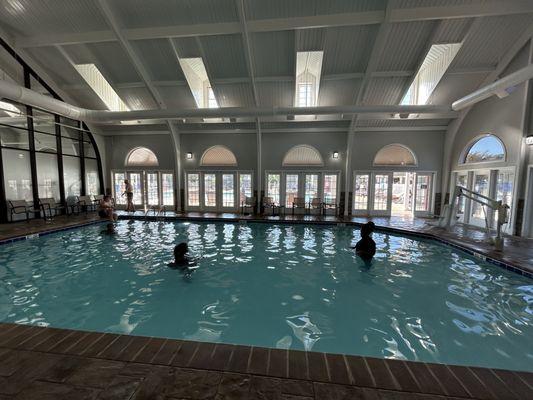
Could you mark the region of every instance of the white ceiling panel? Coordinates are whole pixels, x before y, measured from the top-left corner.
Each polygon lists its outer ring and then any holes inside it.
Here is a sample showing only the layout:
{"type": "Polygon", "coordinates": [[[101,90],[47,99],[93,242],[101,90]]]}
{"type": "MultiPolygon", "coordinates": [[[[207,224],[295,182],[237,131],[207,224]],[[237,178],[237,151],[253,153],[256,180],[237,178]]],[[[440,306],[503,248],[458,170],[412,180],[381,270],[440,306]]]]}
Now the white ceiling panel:
{"type": "Polygon", "coordinates": [[[410,78],[398,77],[391,77],[389,78],[374,78],[370,80],[366,96],[364,100],[365,104],[373,105],[388,104],[386,105],[398,104],[403,94],[402,92],[405,88],[410,78]]]}
{"type": "Polygon", "coordinates": [[[141,80],[129,57],[118,42],[104,42],[100,43],[92,43],[87,45],[89,49],[96,58],[98,62],[103,68],[106,74],[106,78],[112,83],[137,82],[141,80]]]}
{"type": "Polygon", "coordinates": [[[243,77],[248,76],[248,72],[244,54],[243,43],[243,39],[241,34],[210,36],[199,38],[206,58],[206,66],[210,75],[210,79],[219,79],[237,77],[243,77]]]}
{"type": "Polygon", "coordinates": [[[322,80],[321,82],[318,99],[318,106],[324,106],[347,105],[353,104],[360,86],[361,80],[359,79],[340,79],[338,80],[322,80]]]}
{"type": "Polygon", "coordinates": [[[156,87],[165,104],[169,108],[196,108],[196,104],[188,86],[186,85],[181,85],[177,86],[164,86],[156,87]]]}
{"type": "Polygon", "coordinates": [[[246,83],[241,83],[237,84],[216,84],[213,88],[220,107],[253,107],[255,104],[251,85],[246,83]]]}
{"type": "Polygon", "coordinates": [[[256,83],[260,105],[267,107],[279,106],[282,107],[289,107],[294,105],[294,83],[292,82],[278,81],[280,82],[266,83],[256,83]]]}
{"type": "Polygon", "coordinates": [[[124,103],[132,110],[157,109],[158,107],[152,96],[146,87],[138,87],[136,88],[116,88],[117,93],[124,103]]]}
{"type": "Polygon", "coordinates": [[[119,17],[124,28],[140,28],[158,26],[187,25],[238,21],[238,17],[235,0],[125,0],[113,0],[109,3],[113,6],[113,11],[119,17]]]}
{"type": "Polygon", "coordinates": [[[133,45],[137,53],[141,58],[150,75],[152,80],[161,81],[172,81],[174,80],[183,81],[185,78],[180,67],[169,40],[167,39],[159,39],[155,40],[146,40],[134,41],[133,45]]]}
{"type": "Polygon", "coordinates": [[[293,76],[295,69],[295,42],[294,31],[284,31],[280,32],[273,32],[255,33],[251,35],[251,44],[254,57],[254,69],[257,76],[293,76]]]}
{"type": "Polygon", "coordinates": [[[27,49],[29,54],[50,76],[57,84],[85,84],[85,82],[75,69],[71,66],[57,48],[53,47],[38,47],[36,48],[27,49]]]}

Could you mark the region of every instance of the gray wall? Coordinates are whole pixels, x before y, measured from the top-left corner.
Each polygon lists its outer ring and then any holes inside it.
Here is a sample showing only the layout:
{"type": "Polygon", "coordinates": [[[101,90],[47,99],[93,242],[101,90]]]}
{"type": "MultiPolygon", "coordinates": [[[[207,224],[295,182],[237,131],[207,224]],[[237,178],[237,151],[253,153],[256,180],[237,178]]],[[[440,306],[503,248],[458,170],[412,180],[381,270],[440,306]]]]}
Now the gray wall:
{"type": "MultiPolygon", "coordinates": [[[[378,151],[387,144],[396,143],[404,145],[413,151],[419,164],[415,167],[410,167],[405,170],[433,171],[437,171],[435,186],[437,192],[439,191],[441,175],[442,159],[442,150],[445,132],[433,131],[423,132],[419,131],[413,132],[403,131],[401,132],[356,132],[354,144],[354,149],[352,157],[352,170],[366,170],[377,169],[390,170],[390,167],[373,167],[373,161],[375,156],[378,151]]],[[[398,170],[398,166],[394,169],[398,170]]]]}

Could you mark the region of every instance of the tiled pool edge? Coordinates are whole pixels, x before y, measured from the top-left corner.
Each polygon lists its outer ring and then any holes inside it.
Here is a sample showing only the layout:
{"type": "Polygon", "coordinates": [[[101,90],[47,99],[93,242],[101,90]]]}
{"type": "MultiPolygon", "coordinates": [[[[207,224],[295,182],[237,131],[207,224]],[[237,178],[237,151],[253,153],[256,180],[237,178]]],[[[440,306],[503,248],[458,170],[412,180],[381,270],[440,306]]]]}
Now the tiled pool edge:
{"type": "MultiPolygon", "coordinates": [[[[423,393],[429,398],[441,399],[450,397],[472,399],[520,399],[533,398],[533,373],[529,372],[406,361],[336,354],[277,349],[216,343],[202,342],[53,328],[7,323],[0,323],[0,358],[10,358],[11,363],[22,363],[17,360],[21,354],[33,354],[35,359],[45,356],[55,358],[60,364],[65,363],[67,367],[59,367],[60,374],[68,374],[74,363],[94,365],[99,361],[107,363],[121,363],[132,375],[149,374],[151,370],[174,368],[183,371],[197,370],[251,377],[255,376],[287,383],[302,382],[298,385],[320,385],[326,392],[320,396],[315,392],[314,399],[339,398],[333,391],[352,387],[356,390],[387,391],[400,394],[405,398],[420,399],[423,393]]],[[[57,370],[54,376],[58,382],[68,381],[68,376],[58,376],[57,370]]],[[[29,376],[35,378],[35,374],[24,371],[22,379],[29,376]]],[[[113,376],[104,371],[104,379],[112,380],[113,376]]],[[[341,398],[361,398],[354,396],[341,398]]]]}

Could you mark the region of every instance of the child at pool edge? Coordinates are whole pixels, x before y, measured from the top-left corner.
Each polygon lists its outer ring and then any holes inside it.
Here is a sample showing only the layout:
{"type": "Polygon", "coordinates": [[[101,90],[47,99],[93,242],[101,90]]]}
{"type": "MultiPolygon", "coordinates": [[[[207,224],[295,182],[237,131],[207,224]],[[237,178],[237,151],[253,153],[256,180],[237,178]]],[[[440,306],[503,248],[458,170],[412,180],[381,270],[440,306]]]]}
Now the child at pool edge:
{"type": "Polygon", "coordinates": [[[357,242],[355,247],[356,253],[360,258],[367,262],[371,261],[376,251],[376,246],[375,242],[371,237],[373,232],[375,228],[375,224],[372,222],[368,222],[362,226],[360,231],[361,239],[357,242]]]}
{"type": "Polygon", "coordinates": [[[179,269],[183,270],[187,269],[194,264],[194,260],[187,255],[188,251],[188,247],[187,243],[183,242],[174,247],[174,262],[168,264],[168,267],[174,269],[179,269]]]}

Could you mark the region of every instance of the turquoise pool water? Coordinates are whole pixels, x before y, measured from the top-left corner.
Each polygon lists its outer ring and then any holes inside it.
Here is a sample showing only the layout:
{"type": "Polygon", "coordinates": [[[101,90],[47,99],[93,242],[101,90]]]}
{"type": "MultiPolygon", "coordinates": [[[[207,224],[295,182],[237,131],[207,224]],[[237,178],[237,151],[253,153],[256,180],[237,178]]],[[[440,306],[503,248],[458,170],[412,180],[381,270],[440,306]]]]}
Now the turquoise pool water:
{"type": "Polygon", "coordinates": [[[533,282],[527,278],[480,261],[454,249],[434,242],[375,232],[377,253],[372,266],[365,266],[349,247],[359,238],[358,228],[332,226],[211,223],[179,223],[122,221],[117,224],[118,235],[111,237],[100,234],[105,225],[95,225],[0,246],[0,321],[80,329],[307,350],[524,370],[533,370],[533,282]],[[202,256],[198,269],[188,278],[178,271],[167,268],[174,244],[188,240],[192,252],[202,256]]]}

